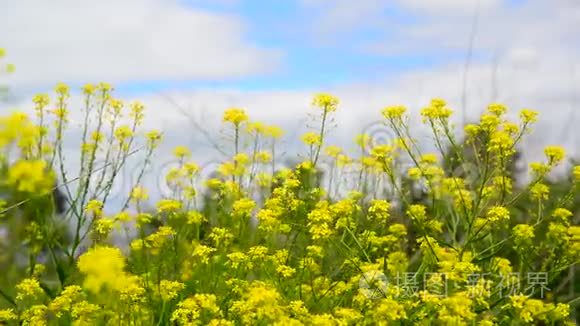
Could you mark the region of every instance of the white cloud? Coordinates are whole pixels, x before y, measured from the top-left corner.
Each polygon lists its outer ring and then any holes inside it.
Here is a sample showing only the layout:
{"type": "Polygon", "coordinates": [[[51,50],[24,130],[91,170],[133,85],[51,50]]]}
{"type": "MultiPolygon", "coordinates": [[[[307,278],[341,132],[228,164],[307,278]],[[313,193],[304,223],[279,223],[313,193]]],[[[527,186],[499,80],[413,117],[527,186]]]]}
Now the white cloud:
{"type": "Polygon", "coordinates": [[[401,56],[405,55],[424,56],[434,55],[460,57],[466,52],[470,41],[472,27],[475,22],[475,32],[473,36],[473,46],[476,55],[485,60],[491,57],[508,55],[516,48],[524,48],[544,57],[559,53],[559,57],[554,59],[577,58],[580,50],[577,40],[577,31],[580,27],[580,3],[572,0],[556,0],[552,1],[530,0],[515,4],[507,0],[397,0],[392,2],[373,0],[350,1],[344,0],[301,0],[305,10],[319,9],[304,30],[305,35],[312,37],[318,42],[329,42],[349,50],[358,49],[364,53],[401,56]],[[346,32],[356,35],[348,38],[346,32]]]}
{"type": "MultiPolygon", "coordinates": [[[[545,57],[558,53],[562,56],[575,57],[580,51],[576,41],[577,36],[575,31],[580,27],[580,4],[562,0],[550,2],[535,0],[531,0],[516,6],[508,5],[508,1],[482,1],[476,14],[474,1],[467,1],[453,10],[446,10],[442,7],[435,6],[439,1],[434,1],[432,6],[423,5],[409,6],[410,2],[402,1],[416,17],[412,22],[404,23],[398,26],[388,21],[384,22],[382,28],[385,34],[385,40],[369,42],[362,47],[369,52],[379,54],[409,54],[466,53],[470,39],[473,35],[473,48],[476,54],[485,56],[496,55],[502,56],[509,53],[515,48],[522,48],[540,53],[545,57]],[[546,19],[546,17],[557,17],[557,19],[546,19]],[[471,29],[475,23],[474,35],[471,29]]],[[[460,3],[454,0],[448,3],[460,3]]]]}
{"type": "Polygon", "coordinates": [[[109,81],[114,83],[137,80],[182,79],[209,79],[220,80],[270,72],[277,67],[281,59],[279,51],[260,47],[246,39],[244,23],[240,17],[230,14],[214,13],[194,8],[176,0],[131,0],[121,1],[107,0],[80,3],[72,0],[48,1],[25,0],[21,1],[0,0],[0,34],[1,46],[9,50],[9,59],[16,64],[18,72],[11,77],[10,84],[43,85],[60,80],[71,82],[109,81]]]}
{"type": "Polygon", "coordinates": [[[398,0],[397,3],[404,8],[420,13],[436,14],[448,16],[472,14],[477,7],[479,10],[486,11],[497,8],[501,6],[502,0],[437,0],[433,1],[413,0],[398,0]]]}

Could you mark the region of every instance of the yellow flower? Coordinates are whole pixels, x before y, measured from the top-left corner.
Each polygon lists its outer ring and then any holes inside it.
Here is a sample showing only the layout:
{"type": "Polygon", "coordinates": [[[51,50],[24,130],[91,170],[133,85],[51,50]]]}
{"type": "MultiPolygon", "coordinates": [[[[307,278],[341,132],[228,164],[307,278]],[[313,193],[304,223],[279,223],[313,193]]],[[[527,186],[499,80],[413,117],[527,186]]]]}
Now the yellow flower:
{"type": "Polygon", "coordinates": [[[101,216],[103,212],[103,204],[100,200],[93,199],[88,202],[85,207],[85,211],[89,214],[93,214],[96,216],[101,216]]]}
{"type": "Polygon", "coordinates": [[[498,188],[497,189],[501,191],[505,191],[507,193],[511,193],[512,191],[512,179],[508,177],[504,176],[497,176],[493,178],[493,185],[498,188]]]}
{"type": "Polygon", "coordinates": [[[56,108],[51,111],[58,119],[66,122],[67,121],[68,113],[69,113],[67,109],[65,108],[56,108]]]}
{"type": "Polygon", "coordinates": [[[423,154],[421,157],[421,162],[427,164],[435,164],[437,161],[437,155],[432,153],[427,153],[429,154],[423,154]]]}
{"type": "Polygon", "coordinates": [[[514,141],[508,133],[504,131],[496,131],[492,132],[490,141],[488,147],[488,151],[498,154],[501,157],[506,157],[511,155],[515,152],[514,145],[514,141]]]}
{"type": "Polygon", "coordinates": [[[115,221],[124,222],[128,222],[132,220],[132,216],[127,211],[123,211],[118,213],[117,213],[114,218],[115,221]]]}
{"type": "Polygon", "coordinates": [[[111,92],[113,89],[113,88],[109,83],[101,82],[97,85],[97,87],[98,89],[105,93],[111,92]]]}
{"type": "Polygon", "coordinates": [[[89,155],[95,151],[96,151],[97,147],[97,144],[93,142],[89,143],[84,142],[86,143],[81,144],[81,152],[84,154],[89,154],[89,155]]]}
{"type": "Polygon", "coordinates": [[[85,296],[81,287],[77,285],[70,285],[65,287],[58,297],[57,297],[49,304],[49,309],[57,314],[55,315],[60,318],[64,314],[69,312],[72,308],[73,304],[83,300],[85,296]]]}
{"type": "MultiPolygon", "coordinates": [[[[14,310],[12,309],[3,309],[1,310],[0,311],[0,321],[3,322],[8,322],[12,320],[16,320],[18,317],[14,312],[14,310]]],[[[2,53],[0,52],[0,58],[2,53]]],[[[1,52],[2,49],[0,49],[1,52]]]]}
{"type": "Polygon", "coordinates": [[[173,151],[174,156],[180,159],[181,159],[192,156],[190,151],[187,147],[183,146],[176,146],[173,151]]]}
{"type": "Polygon", "coordinates": [[[335,309],[334,314],[340,321],[346,325],[354,325],[358,323],[356,322],[360,322],[363,317],[363,315],[358,311],[354,309],[341,307],[339,307],[335,309]]]}
{"type": "MultiPolygon", "coordinates": [[[[221,175],[225,176],[229,176],[239,174],[242,174],[238,172],[243,169],[238,169],[234,163],[232,162],[224,162],[219,166],[217,170],[221,175]]],[[[207,181],[210,182],[210,180],[207,181]]]]}
{"type": "Polygon", "coordinates": [[[165,280],[161,280],[160,284],[159,285],[161,298],[165,301],[169,301],[173,299],[178,296],[178,293],[184,289],[186,285],[180,282],[165,280]]]}
{"type": "Polygon", "coordinates": [[[85,84],[82,89],[83,93],[88,96],[93,95],[96,90],[96,86],[93,84],[92,84],[88,83],[90,84],[85,84]]]}
{"type": "Polygon", "coordinates": [[[43,194],[49,192],[54,187],[55,181],[54,173],[46,171],[47,163],[42,160],[19,160],[11,166],[8,172],[8,176],[7,181],[9,185],[14,187],[18,192],[35,193],[39,193],[43,194]]]}
{"type": "Polygon", "coordinates": [[[118,117],[121,113],[122,107],[123,109],[124,104],[121,100],[112,98],[109,101],[109,111],[114,117],[118,117]]]}
{"type": "Polygon", "coordinates": [[[453,111],[445,106],[445,101],[441,100],[432,100],[432,104],[426,108],[422,109],[421,114],[423,117],[423,121],[430,120],[428,119],[434,120],[438,119],[443,120],[447,119],[452,115],[453,111]]]}
{"type": "Polygon", "coordinates": [[[48,94],[38,94],[34,96],[32,101],[35,105],[35,111],[36,109],[38,115],[40,115],[41,114],[43,109],[49,104],[50,100],[48,94]]]}
{"type": "Polygon", "coordinates": [[[568,222],[568,218],[573,215],[573,213],[567,209],[563,208],[556,208],[552,214],[552,216],[557,218],[561,221],[565,222],[566,223],[568,222]]]}
{"type": "Polygon", "coordinates": [[[98,313],[102,311],[102,309],[99,305],[93,304],[83,300],[73,305],[71,311],[71,315],[74,320],[73,325],[94,325],[96,322],[96,318],[98,317],[98,313]]]}
{"type": "Polygon", "coordinates": [[[147,191],[144,187],[138,186],[137,186],[133,188],[131,192],[131,200],[135,202],[140,202],[148,199],[148,196],[147,191]]]}
{"type": "Polygon", "coordinates": [[[301,138],[303,142],[307,145],[314,146],[319,146],[323,143],[322,142],[320,135],[314,132],[308,132],[304,134],[303,134],[301,138]]]}
{"type": "Polygon", "coordinates": [[[339,167],[343,167],[353,163],[353,159],[346,155],[340,154],[339,154],[336,159],[337,159],[337,164],[339,167]]]}
{"type": "Polygon", "coordinates": [[[359,147],[363,149],[367,148],[370,144],[371,140],[371,136],[367,134],[360,134],[355,137],[355,142],[359,147]]]}
{"type": "Polygon", "coordinates": [[[227,255],[228,259],[228,260],[227,264],[231,266],[232,268],[236,269],[240,267],[241,266],[246,266],[251,269],[254,265],[250,262],[248,257],[245,253],[241,252],[233,252],[227,255]]]}
{"type": "Polygon", "coordinates": [[[152,130],[147,133],[146,136],[148,143],[149,147],[153,148],[157,147],[161,139],[161,134],[160,132],[156,130],[152,130]]]}
{"type": "Polygon", "coordinates": [[[529,165],[529,166],[533,173],[537,175],[537,176],[541,176],[544,175],[550,171],[550,166],[544,163],[538,162],[531,162],[529,165]]]}
{"type": "Polygon", "coordinates": [[[259,162],[263,163],[267,163],[271,161],[272,159],[272,155],[267,151],[261,151],[256,154],[256,158],[259,162]]]}
{"type": "Polygon", "coordinates": [[[91,139],[94,143],[98,143],[102,142],[105,137],[103,133],[96,131],[94,131],[91,135],[91,139]]]}
{"type": "Polygon", "coordinates": [[[207,246],[199,244],[194,247],[194,249],[192,253],[192,257],[196,259],[202,264],[207,264],[209,263],[210,255],[217,250],[217,249],[207,246]]]}
{"type": "Polygon", "coordinates": [[[119,289],[125,287],[125,282],[124,278],[125,258],[119,249],[106,246],[98,246],[90,249],[79,257],[77,263],[79,271],[85,275],[84,287],[94,293],[99,293],[102,287],[106,286],[112,289],[119,289]]]}
{"type": "Polygon", "coordinates": [[[507,107],[503,104],[497,103],[493,103],[488,106],[488,111],[491,113],[495,114],[496,116],[500,116],[504,114],[507,110],[507,107]]]}
{"type": "Polygon", "coordinates": [[[119,127],[115,130],[114,134],[118,142],[122,143],[133,136],[133,132],[130,126],[125,125],[119,127]]]}
{"type": "Polygon", "coordinates": [[[171,321],[180,325],[194,325],[203,324],[201,321],[203,316],[211,318],[221,316],[221,312],[217,302],[217,297],[212,294],[195,294],[194,296],[186,299],[178,303],[176,308],[171,315],[171,321]]]}
{"type": "Polygon", "coordinates": [[[138,251],[142,250],[145,246],[145,243],[143,239],[133,239],[130,244],[130,248],[134,251],[138,251]]]}
{"type": "Polygon", "coordinates": [[[393,299],[389,298],[381,299],[377,305],[373,314],[376,320],[382,320],[390,322],[394,321],[403,320],[407,319],[407,314],[403,305],[393,299]]]}
{"type": "Polygon", "coordinates": [[[189,177],[193,177],[195,174],[199,172],[200,168],[195,162],[186,162],[183,166],[183,168],[185,172],[189,177]]]}
{"type": "Polygon", "coordinates": [[[215,247],[226,247],[230,244],[234,237],[232,233],[231,234],[227,228],[214,227],[211,232],[208,238],[213,241],[215,247]]]}
{"type": "Polygon", "coordinates": [[[554,164],[554,165],[559,163],[564,159],[565,155],[565,150],[563,147],[559,146],[549,146],[545,147],[544,152],[548,160],[549,164],[554,164]]]}
{"type": "Polygon", "coordinates": [[[509,220],[510,216],[509,210],[506,208],[502,206],[494,206],[488,210],[487,215],[486,215],[489,221],[493,222],[501,220],[509,220]]]}
{"type": "Polygon", "coordinates": [[[166,243],[167,239],[175,235],[175,231],[169,226],[160,226],[155,233],[153,233],[146,237],[145,241],[148,247],[156,250],[152,251],[156,254],[158,253],[157,249],[160,249],[166,243]]]}
{"type": "Polygon", "coordinates": [[[398,105],[396,106],[391,106],[387,107],[382,110],[382,114],[385,118],[390,119],[401,119],[407,110],[406,106],[398,105]]]}
{"type": "Polygon", "coordinates": [[[109,235],[113,228],[115,224],[115,220],[114,219],[106,218],[100,218],[98,219],[97,219],[93,226],[93,230],[95,234],[101,237],[106,239],[109,235]]]}
{"type": "Polygon", "coordinates": [[[312,102],[312,105],[321,108],[326,112],[335,112],[339,103],[339,99],[336,97],[332,95],[325,93],[320,93],[316,95],[315,96],[312,102]]]}
{"type": "Polygon", "coordinates": [[[447,104],[445,100],[440,98],[432,98],[430,102],[430,106],[440,108],[445,107],[447,104]]]}
{"type": "Polygon", "coordinates": [[[276,272],[283,278],[287,278],[285,279],[292,277],[296,272],[297,271],[293,268],[289,266],[285,265],[280,265],[276,267],[276,272]]]}
{"type": "Polygon", "coordinates": [[[134,120],[135,122],[140,123],[144,117],[143,113],[144,109],[144,104],[138,101],[135,101],[130,104],[130,115],[134,120]]]}
{"type": "Polygon", "coordinates": [[[233,161],[240,165],[247,165],[249,162],[250,164],[250,159],[248,155],[245,153],[238,153],[233,157],[233,161]]]}
{"type": "Polygon", "coordinates": [[[28,309],[23,312],[20,318],[22,321],[22,325],[26,325],[43,326],[48,325],[47,320],[47,312],[48,308],[44,305],[33,305],[28,309]]]}
{"type": "Polygon", "coordinates": [[[233,205],[233,212],[232,212],[234,217],[242,218],[246,218],[250,216],[252,211],[256,207],[256,203],[252,200],[248,198],[244,198],[237,200],[233,205]]]}
{"type": "Polygon", "coordinates": [[[491,114],[482,114],[480,118],[480,125],[485,131],[490,132],[495,131],[498,125],[500,124],[501,120],[498,116],[491,114]]]}
{"type": "Polygon", "coordinates": [[[535,183],[531,188],[530,193],[531,191],[531,196],[533,199],[540,200],[547,200],[549,195],[550,189],[548,186],[542,183],[535,183]]]}
{"type": "Polygon", "coordinates": [[[503,125],[503,130],[512,137],[517,135],[519,131],[519,128],[517,124],[510,122],[504,122],[503,125]]]}
{"type": "Polygon", "coordinates": [[[189,211],[187,214],[186,219],[187,217],[187,223],[190,224],[198,225],[207,220],[205,216],[201,213],[197,211],[189,211]]]}
{"type": "Polygon", "coordinates": [[[475,124],[468,124],[464,126],[464,131],[467,136],[469,140],[473,140],[479,133],[481,129],[481,128],[479,125],[475,124]]]}
{"type": "Polygon", "coordinates": [[[439,321],[444,325],[466,325],[476,317],[476,315],[473,311],[473,301],[466,292],[458,292],[451,296],[445,297],[442,301],[442,307],[439,311],[439,321]]]}
{"type": "Polygon", "coordinates": [[[284,132],[280,127],[271,125],[273,126],[267,126],[264,133],[268,136],[273,138],[276,139],[280,138],[283,134],[284,132]]]}
{"type": "Polygon", "coordinates": [[[501,275],[506,276],[512,273],[513,269],[512,270],[511,262],[507,259],[500,257],[496,257],[498,256],[492,258],[492,271],[497,272],[501,275]]]}
{"type": "Polygon", "coordinates": [[[524,224],[517,224],[513,229],[513,233],[516,243],[520,244],[529,240],[533,239],[534,235],[534,228],[532,225],[524,224]]]}
{"type": "Polygon", "coordinates": [[[137,276],[128,274],[123,277],[125,284],[123,288],[117,290],[119,294],[119,299],[123,304],[137,306],[141,303],[145,301],[145,296],[146,291],[143,286],[143,281],[137,276]]]}
{"type": "Polygon", "coordinates": [[[249,122],[246,127],[246,131],[250,134],[256,135],[265,134],[266,132],[266,126],[261,122],[249,122]]]}
{"type": "Polygon", "coordinates": [[[63,83],[58,83],[55,87],[55,89],[54,89],[56,93],[62,96],[68,96],[69,94],[69,86],[63,83]]]}
{"type": "Polygon", "coordinates": [[[368,210],[369,218],[371,218],[377,221],[384,222],[382,223],[386,222],[390,215],[389,211],[390,209],[390,205],[389,201],[376,199],[372,201],[370,206],[368,210]]]}
{"type": "Polygon", "coordinates": [[[408,169],[407,174],[409,177],[410,178],[414,180],[418,180],[421,178],[422,172],[421,174],[421,169],[416,167],[413,167],[408,169]]]}
{"type": "Polygon", "coordinates": [[[170,212],[175,212],[181,209],[182,205],[183,204],[179,201],[171,199],[163,199],[157,202],[157,209],[159,213],[170,212]]]}
{"type": "Polygon", "coordinates": [[[248,116],[243,109],[239,108],[230,108],[225,111],[223,117],[223,121],[232,123],[233,125],[237,127],[238,126],[243,122],[247,121],[249,119],[248,116]]]}
{"type": "Polygon", "coordinates": [[[38,280],[33,278],[26,278],[16,285],[17,295],[15,300],[23,301],[29,299],[35,299],[42,295],[44,292],[42,289],[38,280]]]}
{"type": "Polygon", "coordinates": [[[378,146],[374,146],[371,150],[371,155],[375,158],[382,161],[382,160],[386,159],[388,155],[394,152],[394,147],[390,145],[376,145],[378,146]]]}
{"type": "Polygon", "coordinates": [[[533,123],[537,121],[537,118],[538,112],[530,109],[522,109],[520,112],[520,118],[524,124],[533,123]]]}
{"type": "Polygon", "coordinates": [[[426,215],[426,207],[423,205],[419,204],[410,205],[406,212],[409,217],[414,220],[421,221],[425,219],[426,215]]]}
{"type": "Polygon", "coordinates": [[[329,156],[335,158],[340,154],[341,154],[343,150],[340,147],[336,146],[327,146],[325,149],[325,153],[329,156]]]}
{"type": "Polygon", "coordinates": [[[408,263],[408,258],[406,253],[400,251],[396,251],[390,253],[387,258],[387,268],[392,275],[397,275],[403,273],[407,271],[408,263]]]}

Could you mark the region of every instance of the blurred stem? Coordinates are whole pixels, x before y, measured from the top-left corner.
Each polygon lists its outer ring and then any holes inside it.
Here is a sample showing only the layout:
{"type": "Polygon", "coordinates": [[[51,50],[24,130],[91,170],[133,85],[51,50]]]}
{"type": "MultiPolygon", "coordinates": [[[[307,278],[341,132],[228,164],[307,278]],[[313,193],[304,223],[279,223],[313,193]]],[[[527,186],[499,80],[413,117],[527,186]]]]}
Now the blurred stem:
{"type": "Polygon", "coordinates": [[[317,147],[314,158],[313,163],[314,167],[316,167],[321,149],[324,143],[324,138],[326,123],[327,118],[328,114],[328,110],[325,106],[323,113],[321,127],[319,135],[320,137],[320,143],[317,147]]]}

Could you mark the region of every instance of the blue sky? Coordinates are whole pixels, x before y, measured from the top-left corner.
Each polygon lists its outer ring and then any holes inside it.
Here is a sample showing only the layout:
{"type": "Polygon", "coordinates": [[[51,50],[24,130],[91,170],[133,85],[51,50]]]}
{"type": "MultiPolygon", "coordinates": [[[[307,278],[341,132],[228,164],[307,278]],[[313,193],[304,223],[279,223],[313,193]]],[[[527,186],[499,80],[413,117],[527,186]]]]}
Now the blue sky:
{"type": "MultiPolygon", "coordinates": [[[[388,39],[389,32],[376,27],[363,24],[353,26],[347,30],[341,30],[339,34],[329,33],[318,38],[313,37],[307,33],[308,29],[315,29],[316,19],[325,14],[326,7],[306,8],[297,1],[271,1],[241,0],[233,4],[216,2],[183,1],[189,7],[241,17],[247,26],[246,39],[251,42],[263,47],[277,49],[283,52],[282,66],[276,71],[256,76],[217,80],[168,80],[128,82],[120,86],[119,90],[135,94],[162,89],[182,89],[206,87],[217,88],[235,88],[245,90],[295,90],[321,88],[326,88],[350,82],[371,82],[386,75],[395,75],[403,72],[433,67],[460,59],[465,56],[465,51],[442,51],[442,53],[406,53],[387,55],[369,53],[358,48],[360,44],[388,39]]],[[[376,17],[386,19],[402,28],[416,22],[420,17],[395,5],[381,5],[380,11],[372,14],[376,17]]]]}

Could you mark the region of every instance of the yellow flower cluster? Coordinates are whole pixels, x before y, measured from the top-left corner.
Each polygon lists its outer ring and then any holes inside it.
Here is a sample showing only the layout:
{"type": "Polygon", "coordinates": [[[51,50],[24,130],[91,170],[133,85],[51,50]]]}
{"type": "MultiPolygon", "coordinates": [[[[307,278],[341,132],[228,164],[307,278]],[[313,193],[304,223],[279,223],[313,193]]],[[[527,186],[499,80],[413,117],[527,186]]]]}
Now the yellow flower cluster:
{"type": "Polygon", "coordinates": [[[88,251],[79,257],[77,265],[80,272],[84,274],[85,278],[83,286],[94,293],[99,293],[104,288],[115,290],[119,290],[125,288],[125,267],[126,265],[125,258],[118,248],[104,246],[92,248],[88,251]]]}
{"type": "Polygon", "coordinates": [[[248,117],[244,109],[238,108],[230,108],[224,112],[223,121],[229,122],[236,126],[238,126],[243,122],[247,121],[248,117]]]}
{"type": "MultiPolygon", "coordinates": [[[[521,186],[512,170],[519,140],[537,118],[535,110],[521,110],[519,122],[507,121],[508,106],[498,103],[490,104],[477,122],[464,127],[463,139],[457,138],[451,119],[452,111],[444,100],[435,98],[418,114],[433,134],[435,152],[423,153],[410,128],[406,106],[386,106],[381,113],[395,137],[384,143],[369,133],[356,136],[356,152],[349,153],[348,147],[327,145],[330,117],[341,101],[329,93],[316,94],[311,104],[320,109],[315,120],[321,125],[302,134],[309,155],[282,168],[276,145],[283,132],[280,128],[250,119],[242,108],[229,108],[222,117],[233,132],[231,151],[212,177],[196,185],[202,174],[200,166],[189,160],[193,153],[186,146],[176,146],[171,153],[178,163],[164,178],[172,192],[152,203],[140,170],[119,210],[108,216],[114,202],[107,192],[133,146],[144,118],[144,103],[126,103],[113,97],[110,84],[84,85],[86,119],[99,126],[87,125],[83,138],[78,186],[62,188],[71,198],[71,207],[64,215],[73,227],[60,233],[61,221],[43,211],[31,195],[53,189],[61,159],[71,90],[64,84],[57,84],[55,100],[41,93],[32,100],[40,126],[18,113],[0,119],[0,144],[5,177],[1,209],[25,199],[30,200],[18,212],[7,209],[1,222],[8,241],[0,241],[0,267],[11,266],[6,277],[16,288],[0,292],[7,305],[0,301],[0,323],[34,325],[89,325],[108,324],[131,325],[428,325],[565,324],[570,316],[569,295],[551,291],[547,300],[531,288],[511,289],[508,283],[524,285],[513,273],[532,274],[540,267],[551,272],[544,286],[555,289],[558,281],[580,257],[580,231],[576,203],[580,172],[578,165],[570,170],[574,182],[567,180],[556,187],[545,176],[566,157],[562,146],[547,146],[544,151],[546,162],[530,164],[534,180],[521,186]],[[110,163],[103,172],[95,170],[97,157],[103,156],[110,163]],[[17,158],[8,159],[7,148],[18,148],[17,158]],[[119,120],[129,116],[129,125],[119,120]],[[41,266],[36,260],[47,257],[41,266]]],[[[161,133],[153,130],[145,135],[146,166],[151,163],[153,150],[160,144],[161,133]]],[[[71,180],[63,170],[57,177],[71,180]]]]}
{"type": "Polygon", "coordinates": [[[322,109],[326,112],[335,112],[339,103],[339,99],[336,97],[332,95],[325,93],[320,93],[315,96],[312,102],[313,105],[318,107],[322,109]]]}
{"type": "Polygon", "coordinates": [[[55,184],[55,176],[53,172],[47,170],[47,163],[42,160],[19,160],[11,166],[8,172],[8,184],[18,191],[21,192],[46,194],[51,191],[55,184]]]}

